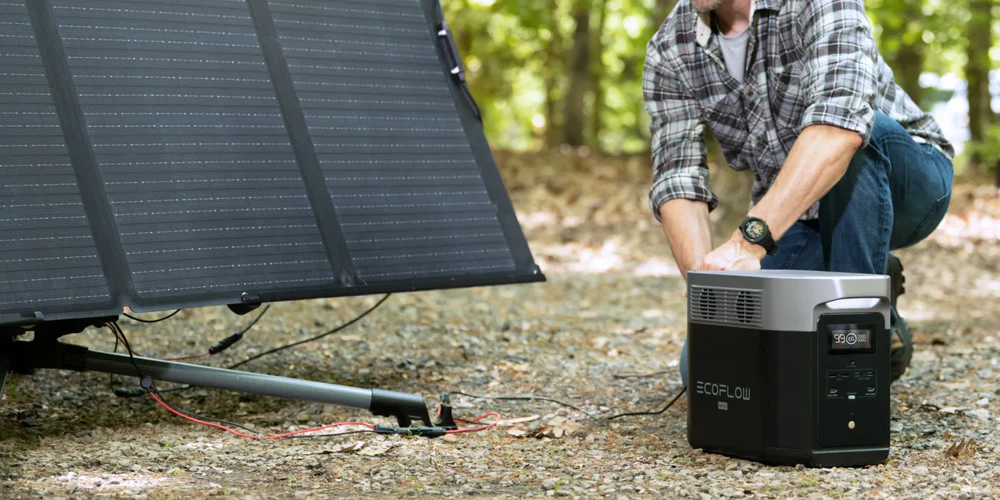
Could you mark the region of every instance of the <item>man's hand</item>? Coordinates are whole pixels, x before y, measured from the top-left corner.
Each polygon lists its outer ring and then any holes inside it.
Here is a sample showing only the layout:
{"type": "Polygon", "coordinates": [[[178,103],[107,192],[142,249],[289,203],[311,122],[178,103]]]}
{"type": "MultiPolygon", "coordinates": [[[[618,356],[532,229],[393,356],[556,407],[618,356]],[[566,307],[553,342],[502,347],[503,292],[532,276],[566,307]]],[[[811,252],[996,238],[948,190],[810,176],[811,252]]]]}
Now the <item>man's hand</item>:
{"type": "Polygon", "coordinates": [[[707,255],[697,269],[707,271],[755,271],[761,269],[761,262],[766,255],[765,248],[749,243],[738,231],[729,241],[707,255]]]}

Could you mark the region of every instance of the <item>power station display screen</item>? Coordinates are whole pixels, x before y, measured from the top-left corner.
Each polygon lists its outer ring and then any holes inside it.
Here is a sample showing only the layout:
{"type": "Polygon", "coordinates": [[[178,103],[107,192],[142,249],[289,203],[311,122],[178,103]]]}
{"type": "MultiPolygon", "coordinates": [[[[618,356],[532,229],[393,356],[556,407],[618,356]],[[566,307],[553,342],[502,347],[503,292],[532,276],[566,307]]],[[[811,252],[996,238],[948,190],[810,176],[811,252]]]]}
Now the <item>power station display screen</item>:
{"type": "Polygon", "coordinates": [[[828,328],[828,348],[831,353],[862,353],[873,352],[875,347],[874,336],[875,338],[874,329],[868,326],[854,325],[830,325],[828,328]]]}

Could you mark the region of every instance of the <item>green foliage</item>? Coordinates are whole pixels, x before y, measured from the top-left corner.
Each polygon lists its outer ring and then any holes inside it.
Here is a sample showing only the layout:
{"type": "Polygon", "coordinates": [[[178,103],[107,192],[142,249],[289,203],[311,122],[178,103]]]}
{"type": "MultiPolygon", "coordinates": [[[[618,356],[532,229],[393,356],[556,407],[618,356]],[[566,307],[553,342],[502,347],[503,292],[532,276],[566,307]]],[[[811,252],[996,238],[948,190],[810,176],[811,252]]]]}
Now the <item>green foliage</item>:
{"type": "MultiPolygon", "coordinates": [[[[519,150],[538,150],[558,145],[559,132],[564,126],[562,102],[570,85],[568,66],[573,53],[574,6],[591,9],[591,47],[601,47],[600,54],[591,54],[592,68],[585,107],[587,144],[592,148],[611,153],[645,153],[649,146],[648,118],[642,101],[641,80],[646,46],[676,0],[442,0],[447,18],[455,31],[466,65],[471,90],[483,110],[487,133],[495,148],[519,150]]],[[[949,98],[951,93],[919,87],[920,72],[964,76],[968,43],[967,27],[971,17],[968,0],[866,0],[882,55],[891,64],[901,85],[914,95],[925,108],[949,98]]],[[[1000,68],[1000,2],[995,2],[993,13],[994,39],[989,54],[994,68],[1000,68]]]]}

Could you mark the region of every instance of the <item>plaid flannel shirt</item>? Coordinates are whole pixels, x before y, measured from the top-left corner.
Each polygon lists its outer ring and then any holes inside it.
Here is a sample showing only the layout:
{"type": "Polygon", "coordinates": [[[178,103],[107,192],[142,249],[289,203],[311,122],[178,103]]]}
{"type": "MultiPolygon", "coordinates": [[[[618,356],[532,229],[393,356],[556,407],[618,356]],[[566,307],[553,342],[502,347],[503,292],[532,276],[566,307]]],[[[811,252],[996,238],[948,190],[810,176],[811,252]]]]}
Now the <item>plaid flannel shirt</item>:
{"type": "MultiPolygon", "coordinates": [[[[755,177],[751,193],[752,204],[758,203],[773,183],[799,133],[808,125],[825,124],[859,132],[866,147],[869,143],[876,110],[898,121],[919,142],[932,143],[951,159],[955,153],[931,115],[924,113],[894,81],[892,72],[878,52],[862,0],[753,0],[744,84],[733,78],[725,67],[712,14],[695,12],[688,0],[681,0],[648,45],[642,90],[651,121],[654,175],[649,197],[650,207],[658,221],[661,204],[677,198],[705,201],[713,211],[720,203],[710,186],[704,139],[706,125],[720,144],[727,163],[735,170],[753,169],[755,177]]],[[[817,216],[818,202],[801,217],[808,220],[817,216]]]]}

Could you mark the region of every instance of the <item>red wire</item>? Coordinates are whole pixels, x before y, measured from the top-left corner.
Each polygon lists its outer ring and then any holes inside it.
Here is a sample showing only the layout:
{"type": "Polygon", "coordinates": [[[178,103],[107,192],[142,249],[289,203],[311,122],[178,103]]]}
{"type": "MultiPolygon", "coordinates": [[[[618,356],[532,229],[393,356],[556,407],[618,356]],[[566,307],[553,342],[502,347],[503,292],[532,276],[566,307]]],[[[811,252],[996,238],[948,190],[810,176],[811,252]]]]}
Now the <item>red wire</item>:
{"type": "Polygon", "coordinates": [[[447,434],[453,434],[475,432],[486,430],[497,426],[501,420],[501,416],[495,412],[490,412],[470,420],[470,422],[478,422],[488,417],[492,416],[497,419],[493,422],[486,425],[446,431],[447,434]]]}
{"type": "Polygon", "coordinates": [[[171,358],[162,358],[162,360],[167,361],[181,361],[197,359],[206,358],[212,355],[208,353],[203,353],[205,354],[187,356],[171,358]]]}
{"type": "Polygon", "coordinates": [[[154,393],[150,392],[150,395],[162,406],[172,413],[185,419],[196,423],[220,429],[244,438],[251,439],[259,439],[259,437],[246,434],[239,432],[219,424],[203,421],[184,414],[174,409],[168,405],[154,393]]]}
{"type": "Polygon", "coordinates": [[[271,436],[266,436],[265,439],[280,439],[296,435],[315,432],[331,428],[347,426],[362,426],[371,430],[375,430],[375,426],[367,423],[357,422],[340,422],[336,423],[314,428],[291,432],[283,434],[271,436]]]}
{"type": "Polygon", "coordinates": [[[167,404],[154,393],[150,392],[150,396],[170,412],[187,420],[204,425],[220,429],[244,438],[251,439],[261,439],[276,440],[296,435],[315,432],[337,427],[350,426],[362,426],[374,431],[375,426],[367,423],[359,422],[340,422],[319,427],[301,430],[278,435],[262,436],[254,436],[237,431],[219,424],[204,421],[184,414],[176,410],[167,404]]]}

